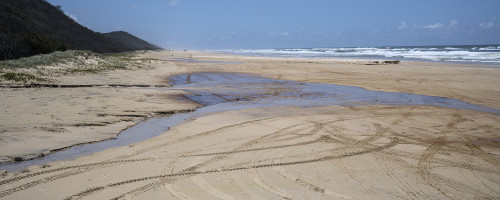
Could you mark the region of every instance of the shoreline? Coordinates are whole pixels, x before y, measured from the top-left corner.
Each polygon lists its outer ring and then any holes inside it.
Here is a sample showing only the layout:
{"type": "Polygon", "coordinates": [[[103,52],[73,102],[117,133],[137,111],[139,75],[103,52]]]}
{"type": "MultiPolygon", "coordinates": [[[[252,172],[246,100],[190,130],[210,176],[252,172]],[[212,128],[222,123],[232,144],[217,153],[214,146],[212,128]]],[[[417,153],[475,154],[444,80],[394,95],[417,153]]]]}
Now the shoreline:
{"type": "Polygon", "coordinates": [[[232,54],[248,56],[273,57],[286,57],[317,58],[346,59],[381,60],[397,60],[413,62],[429,62],[438,63],[459,64],[500,65],[498,50],[500,46],[493,44],[487,45],[449,45],[427,46],[376,46],[354,47],[332,47],[292,48],[275,48],[253,49],[229,49],[213,50],[211,51],[226,54],[232,54]]]}
{"type": "MultiPolygon", "coordinates": [[[[480,177],[500,177],[493,163],[500,161],[498,138],[500,116],[488,113],[421,105],[417,106],[360,105],[356,106],[328,106],[312,108],[289,107],[271,108],[257,108],[227,111],[200,116],[177,125],[166,133],[129,146],[118,147],[71,160],[53,162],[45,166],[31,166],[25,172],[4,174],[0,178],[0,198],[23,199],[34,197],[37,189],[59,187],[75,178],[86,183],[63,192],[39,194],[49,198],[84,197],[91,194],[91,198],[128,196],[145,198],[150,195],[192,196],[198,190],[201,198],[208,198],[222,194],[237,197],[252,196],[274,198],[284,190],[278,185],[283,184],[290,188],[298,187],[296,191],[311,198],[319,197],[317,191],[325,191],[347,197],[363,198],[361,191],[370,188],[380,191],[375,176],[386,176],[389,171],[383,169],[392,168],[410,178],[393,179],[395,174],[389,175],[389,183],[394,185],[384,189],[405,196],[411,193],[401,193],[395,185],[411,185],[436,198],[448,197],[434,187],[437,183],[447,187],[453,186],[438,181],[450,178],[447,173],[423,166],[424,174],[414,173],[422,161],[426,166],[447,165],[455,177],[452,182],[480,193],[467,195],[462,191],[447,191],[454,195],[496,197],[494,193],[484,192],[486,187],[495,188],[499,185],[483,182],[486,186],[468,184],[460,174],[479,173],[468,170],[476,168],[493,171],[481,172],[480,177]],[[339,180],[329,176],[323,181],[308,172],[307,168],[324,169],[333,164],[334,168],[321,172],[354,181],[350,189],[342,187],[339,180]],[[18,188],[42,174],[61,178],[55,182],[49,181],[44,186],[35,184],[12,193],[10,188],[18,188]],[[134,189],[153,184],[155,180],[171,176],[178,177],[164,187],[132,194],[134,189]],[[467,152],[468,145],[474,145],[482,151],[469,156],[474,161],[472,168],[460,165],[463,152],[467,152]],[[366,176],[366,182],[344,171],[357,162],[370,163],[353,169],[358,174],[371,169],[382,169],[366,176]],[[417,159],[428,154],[432,146],[437,145],[450,154],[441,154],[422,160],[417,159]],[[93,187],[122,185],[126,187],[111,190],[89,191],[93,187]],[[232,190],[225,190],[220,180],[233,180],[232,190]],[[110,179],[92,179],[87,181],[86,177],[109,177],[114,177],[110,179]],[[70,177],[59,176],[74,168],[70,177]],[[412,155],[405,160],[397,155],[412,155]],[[290,184],[287,179],[303,181],[290,184]],[[312,184],[320,189],[309,191],[312,184]],[[127,182],[138,176],[140,181],[127,182]],[[432,182],[426,182],[428,172],[432,182]],[[490,156],[485,161],[482,156],[490,156]],[[334,156],[325,154],[330,151],[334,156]]],[[[241,56],[203,52],[191,52],[161,51],[138,55],[142,59],[155,59],[143,69],[123,70],[93,74],[57,77],[57,84],[79,84],[97,80],[97,84],[121,84],[168,85],[166,81],[171,75],[203,72],[255,74],[273,79],[354,86],[377,91],[400,92],[456,99],[469,103],[479,102],[499,110],[500,104],[498,98],[500,68],[457,68],[452,65],[403,62],[397,65],[364,65],[365,60],[351,60],[347,61],[291,58],[272,58],[241,56]],[[191,54],[198,62],[181,62],[168,59],[182,57],[187,58],[191,54]]],[[[45,137],[44,144],[46,149],[50,142],[65,142],[109,136],[114,130],[109,126],[122,127],[122,123],[137,124],[135,116],[147,116],[155,112],[169,112],[185,109],[193,109],[196,105],[181,98],[186,93],[179,90],[161,90],[161,88],[98,87],[94,88],[0,88],[0,94],[7,100],[5,112],[25,118],[0,118],[0,129],[18,132],[1,132],[11,134],[9,144],[18,148],[8,147],[9,151],[21,151],[35,131],[45,137]],[[32,108],[10,107],[31,98],[38,110],[35,114],[32,108]],[[58,112],[63,112],[57,124],[44,117],[58,112]]],[[[382,192],[374,192],[376,200],[391,196],[382,192]]],[[[4,134],[0,142],[6,143],[4,134]]]]}
{"type": "MultiPolygon", "coordinates": [[[[34,165],[42,165],[46,163],[64,160],[73,159],[78,157],[74,155],[85,156],[91,153],[80,154],[77,152],[70,154],[66,153],[67,157],[56,156],[58,160],[52,160],[52,154],[56,154],[62,151],[73,149],[75,147],[79,147],[77,151],[94,152],[93,150],[83,150],[90,144],[108,142],[111,140],[120,139],[122,133],[128,129],[134,127],[151,119],[167,118],[174,117],[178,114],[189,112],[194,112],[201,108],[209,107],[212,105],[204,105],[194,101],[188,97],[185,97],[186,101],[191,101],[198,105],[198,107],[194,109],[184,110],[179,110],[164,112],[158,112],[149,116],[134,116],[137,117],[142,117],[142,119],[137,123],[124,128],[112,138],[76,144],[58,149],[51,149],[48,153],[43,153],[37,157],[25,159],[21,158],[14,158],[12,162],[0,163],[0,169],[4,170],[9,169],[8,172],[14,172],[24,170],[24,168],[17,168],[16,165],[23,166],[28,166],[22,163],[30,160],[30,163],[28,167],[34,165]],[[44,158],[49,155],[49,160],[44,158]]],[[[444,107],[471,110],[499,115],[500,115],[500,110],[496,110],[486,107],[467,108],[474,105],[469,104],[462,107],[455,105],[441,106],[444,107]]],[[[353,92],[363,88],[352,86],[344,86],[333,84],[327,84],[336,87],[339,89],[346,89],[353,92]]],[[[376,103],[376,101],[372,103],[366,102],[357,106],[392,105],[391,103],[376,103]]],[[[428,100],[428,104],[422,104],[418,103],[414,105],[427,106],[432,106],[441,107],[438,105],[434,105],[437,103],[434,99],[434,103],[428,100]]],[[[232,75],[241,76],[245,74],[231,73],[223,73],[218,76],[225,77],[232,75]]],[[[388,95],[413,95],[408,93],[384,92],[388,95]]],[[[208,72],[197,72],[195,73],[190,73],[189,76],[202,76],[199,74],[211,74],[208,72]]],[[[174,77],[178,77],[181,75],[187,76],[187,74],[174,74],[168,79],[172,81],[176,80],[170,78],[174,77]]],[[[234,101],[218,94],[217,97],[223,98],[228,103],[234,101]]],[[[163,90],[184,90],[181,88],[159,88],[163,90]]],[[[260,81],[265,80],[260,77],[255,77],[255,85],[261,79],[260,81]]],[[[207,113],[212,113],[225,112],[225,110],[221,110],[217,111],[216,109],[207,113]]],[[[414,103],[403,103],[398,106],[410,106],[414,103]]],[[[142,140],[149,139],[149,137],[144,139],[134,141],[133,143],[141,142],[142,140]]],[[[332,103],[331,105],[339,106],[343,103],[332,103]]],[[[299,84],[303,86],[310,83],[299,82],[299,84]]],[[[114,145],[106,148],[120,147],[114,145]]],[[[254,77],[254,75],[246,74],[250,76],[246,78],[254,77]]],[[[249,109],[247,108],[238,108],[234,110],[245,109],[249,109]]],[[[432,96],[422,96],[418,98],[426,97],[427,98],[432,96]]],[[[188,76],[186,83],[190,83],[188,76]]],[[[312,107],[321,107],[319,104],[312,107]]],[[[253,108],[258,108],[262,106],[250,107],[253,108]]],[[[447,101],[455,99],[443,99],[447,101]]],[[[128,145],[128,140],[127,143],[119,146],[128,145]]],[[[411,102],[416,99],[410,99],[409,101],[411,102]]],[[[96,152],[105,150],[104,148],[96,152]]],[[[218,74],[216,73],[211,76],[215,76],[218,74]]],[[[221,86],[225,88],[229,86],[221,86]]],[[[239,101],[239,97],[235,99],[239,101]]],[[[345,107],[349,105],[341,105],[345,107]]],[[[195,93],[195,96],[200,95],[195,93]]],[[[416,96],[410,98],[416,98],[416,96]]],[[[456,102],[457,104],[462,102],[456,102]]]]}
{"type": "MultiPolygon", "coordinates": [[[[390,64],[368,65],[375,60],[355,59],[306,58],[265,57],[236,55],[230,54],[222,54],[210,52],[191,52],[194,59],[207,60],[231,60],[243,63],[246,61],[258,66],[259,71],[257,74],[271,78],[316,83],[329,83],[348,86],[356,86],[369,90],[391,92],[399,92],[440,97],[451,99],[457,99],[469,103],[500,109],[499,102],[494,94],[500,94],[498,90],[492,87],[500,84],[494,77],[500,76],[499,65],[488,65],[488,68],[480,68],[468,67],[468,64],[460,64],[425,62],[415,62],[403,61],[399,64],[394,65],[390,64]],[[287,65],[293,70],[310,72],[315,73],[316,78],[310,79],[305,74],[301,77],[286,70],[275,69],[273,65],[287,65]],[[477,89],[482,90],[488,89],[491,94],[487,99],[479,99],[473,98],[469,92],[477,89]],[[436,92],[434,86],[440,86],[439,82],[444,82],[446,87],[458,84],[469,87],[465,90],[459,87],[445,88],[436,92]],[[468,94],[457,95],[456,91],[450,92],[442,91],[448,89],[467,91],[468,94]],[[468,82],[464,84],[460,79],[478,81],[482,83],[474,83],[468,82]],[[487,77],[488,81],[468,76],[482,76],[487,77]],[[406,85],[399,87],[401,80],[407,81],[406,85]],[[414,73],[415,77],[408,77],[408,72],[414,73]],[[316,70],[323,70],[324,75],[319,74],[316,70]],[[393,85],[382,84],[378,82],[392,83],[393,85]],[[306,70],[310,67],[315,67],[316,69],[306,70]],[[449,78],[442,81],[437,78],[449,78]],[[383,80],[390,77],[393,80],[383,80]],[[334,77],[326,77],[331,74],[334,77]],[[346,77],[356,79],[349,80],[346,77]]],[[[255,73],[255,71],[246,67],[242,67],[235,65],[230,68],[238,72],[255,73]]],[[[231,72],[231,70],[222,70],[218,69],[218,71],[231,72]]],[[[481,91],[480,93],[484,94],[489,92],[481,91]]],[[[207,65],[203,63],[197,63],[201,65],[207,65]]]]}
{"type": "MultiPolygon", "coordinates": [[[[136,87],[148,89],[154,86],[153,88],[169,87],[167,83],[168,77],[177,74],[193,72],[209,72],[242,73],[255,74],[254,70],[248,68],[241,71],[240,65],[245,65],[245,61],[253,64],[252,62],[261,64],[260,68],[266,69],[266,66],[261,62],[281,63],[296,65],[300,64],[309,65],[319,64],[320,65],[339,65],[353,66],[365,68],[370,67],[382,67],[387,68],[404,66],[405,67],[465,67],[464,64],[460,65],[447,63],[436,63],[414,62],[403,61],[399,64],[382,64],[370,65],[374,60],[356,59],[307,58],[264,57],[216,53],[212,52],[186,51],[154,51],[147,54],[138,55],[138,59],[145,59],[152,58],[160,62],[151,64],[143,70],[122,70],[120,73],[131,74],[141,71],[141,73],[154,74],[146,71],[153,66],[163,62],[175,66],[176,70],[180,67],[188,66],[193,69],[174,71],[167,70],[163,73],[170,75],[161,76],[161,79],[152,79],[153,82],[140,79],[134,84],[120,84],[120,81],[116,82],[105,82],[97,86],[93,85],[89,88],[132,88],[136,87]],[[189,55],[194,55],[194,59],[199,59],[200,62],[184,62],[180,61],[174,56],[173,60],[170,59],[169,54],[175,54],[181,58],[189,59],[189,55]],[[230,65],[229,70],[218,67],[206,70],[209,65],[230,65]]],[[[39,158],[49,154],[54,150],[70,148],[76,145],[92,143],[113,139],[122,131],[156,115],[155,112],[160,113],[166,111],[150,111],[149,113],[137,114],[120,114],[123,116],[139,116],[140,120],[135,119],[132,123],[120,128],[120,130],[111,130],[109,133],[113,136],[108,136],[97,140],[93,139],[51,149],[44,149],[36,153],[30,153],[22,155],[9,156],[11,160],[3,158],[2,163],[8,163],[17,160],[31,160],[39,158]]],[[[459,98],[455,98],[445,95],[433,95],[426,92],[407,92],[400,89],[388,89],[376,88],[359,83],[330,81],[301,79],[293,76],[287,76],[287,72],[279,75],[275,72],[264,71],[257,74],[270,78],[315,83],[330,83],[340,85],[360,87],[367,90],[415,94],[447,98],[448,99],[456,99],[488,108],[489,106],[475,102],[469,102],[459,98]]],[[[70,89],[79,84],[68,84],[74,82],[76,77],[76,83],[82,83],[82,79],[94,79],[95,75],[86,75],[68,76],[64,77],[55,84],[45,84],[51,86],[48,88],[44,86],[32,88],[31,86],[19,85],[6,85],[2,84],[2,89],[34,89],[38,88],[42,90],[51,88],[62,89],[66,88],[70,89]]],[[[94,129],[99,127],[92,126],[94,123],[89,123],[83,122],[82,125],[91,126],[86,129],[94,129]]],[[[45,128],[50,132],[58,131],[58,126],[45,128]]],[[[110,75],[106,73],[96,75],[105,77],[110,75]]],[[[103,116],[108,114],[99,113],[98,116],[103,116]]],[[[194,103],[192,108],[200,106],[194,103]]],[[[94,125],[102,126],[99,123],[94,125]]],[[[116,77],[122,75],[113,75],[116,77]]],[[[500,106],[495,108],[499,110],[500,106]]],[[[168,110],[168,112],[177,110],[168,110]]],[[[346,70],[345,66],[342,69],[346,70]]]]}

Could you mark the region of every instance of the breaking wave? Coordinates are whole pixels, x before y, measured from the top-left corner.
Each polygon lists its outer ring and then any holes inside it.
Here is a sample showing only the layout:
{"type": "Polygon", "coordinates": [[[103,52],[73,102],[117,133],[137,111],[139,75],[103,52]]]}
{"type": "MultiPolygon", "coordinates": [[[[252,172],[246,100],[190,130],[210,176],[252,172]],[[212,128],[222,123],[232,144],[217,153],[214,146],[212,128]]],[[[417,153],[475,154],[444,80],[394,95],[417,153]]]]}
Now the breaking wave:
{"type": "Polygon", "coordinates": [[[335,58],[374,59],[392,59],[399,60],[422,61],[442,62],[463,63],[494,64],[500,64],[500,45],[468,45],[466,46],[429,46],[387,47],[354,47],[332,48],[289,48],[267,49],[242,49],[220,50],[220,52],[248,55],[280,57],[297,57],[330,58],[335,58]]]}

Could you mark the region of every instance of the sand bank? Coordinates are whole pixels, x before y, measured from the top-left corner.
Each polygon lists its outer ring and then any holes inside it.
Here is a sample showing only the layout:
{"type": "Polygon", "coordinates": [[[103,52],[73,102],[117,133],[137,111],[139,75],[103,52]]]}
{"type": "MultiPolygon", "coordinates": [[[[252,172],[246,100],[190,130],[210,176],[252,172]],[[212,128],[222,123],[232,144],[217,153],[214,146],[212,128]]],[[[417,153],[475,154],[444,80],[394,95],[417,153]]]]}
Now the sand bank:
{"type": "Polygon", "coordinates": [[[65,148],[77,144],[92,142],[113,138],[122,130],[150,117],[164,115],[171,112],[191,110],[199,107],[195,103],[184,100],[182,91],[161,91],[161,87],[169,87],[166,78],[170,74],[181,71],[173,64],[157,62],[155,63],[144,63],[142,68],[125,70],[118,70],[95,73],[67,75],[50,77],[51,81],[41,83],[53,87],[39,86],[32,87],[31,83],[27,84],[4,81],[0,88],[1,107],[2,111],[0,115],[0,163],[15,160],[23,160],[39,157],[58,149],[65,148]]]}
{"type": "Polygon", "coordinates": [[[33,167],[27,172],[14,175],[10,174],[2,179],[0,197],[11,199],[29,199],[34,198],[51,199],[74,198],[97,199],[121,198],[144,199],[208,199],[217,198],[230,199],[384,199],[421,198],[442,199],[458,197],[465,198],[498,198],[499,156],[497,137],[500,127],[496,116],[477,112],[421,106],[380,106],[338,107],[334,106],[318,108],[283,108],[251,109],[227,112],[201,117],[176,127],[168,133],[134,145],[112,149],[72,161],[52,163],[44,168],[33,167]]]}
{"type": "MultiPolygon", "coordinates": [[[[161,198],[174,199],[282,199],[396,199],[407,198],[428,199],[481,198],[499,198],[500,182],[499,117],[490,113],[428,106],[331,106],[311,108],[285,107],[258,108],[216,113],[192,119],[155,138],[128,146],[111,149],[75,160],[56,162],[43,166],[34,166],[24,172],[4,175],[0,180],[0,198],[11,199],[41,198],[46,199],[77,198],[100,199],[118,198],[149,199],[161,198]]],[[[500,69],[431,63],[402,63],[398,65],[364,65],[369,61],[284,58],[263,58],[195,52],[170,52],[149,53],[141,56],[162,60],[148,69],[89,75],[61,77],[61,82],[76,84],[98,79],[111,83],[138,83],[152,85],[167,84],[166,77],[173,74],[203,72],[233,72],[258,74],[272,78],[311,82],[353,85],[375,90],[405,92],[453,98],[498,109],[499,84],[497,78],[500,69]],[[199,61],[222,61],[218,62],[183,62],[171,58],[187,57],[190,53],[199,61]]],[[[40,143],[66,144],[113,133],[112,127],[125,127],[137,121],[119,120],[132,111],[142,114],[168,110],[192,109],[198,105],[178,100],[183,91],[160,91],[153,88],[133,88],[99,87],[86,89],[52,88],[3,88],[1,93],[13,101],[25,101],[31,109],[24,109],[14,103],[8,104],[10,116],[18,115],[29,120],[12,120],[2,115],[2,128],[11,123],[12,130],[3,132],[11,135],[9,143],[23,151],[22,145],[36,137],[40,143]],[[63,123],[51,119],[51,113],[70,113],[59,117],[63,123]],[[105,125],[87,127],[74,125],[82,122],[105,125]],[[99,127],[110,129],[107,133],[92,130],[99,127]],[[55,127],[67,129],[53,135],[55,127]],[[89,109],[85,101],[90,101],[95,109],[89,109]],[[68,132],[72,126],[84,130],[68,132]],[[34,112],[38,109],[38,102],[43,113],[34,112]],[[60,110],[51,111],[62,104],[60,110]],[[95,116],[111,116],[103,119],[95,116]],[[64,138],[80,138],[71,141],[64,138]],[[57,122],[60,126],[49,126],[57,122]]]]}
{"type": "MultiPolygon", "coordinates": [[[[176,52],[175,56],[186,56],[191,53],[199,61],[224,61],[241,62],[240,64],[224,63],[196,63],[196,70],[205,71],[222,71],[259,74],[273,78],[306,82],[327,83],[356,86],[371,90],[394,92],[400,92],[442,97],[456,99],[469,103],[483,105],[493,108],[500,108],[500,91],[498,87],[500,83],[500,65],[478,65],[456,64],[412,62],[403,61],[396,65],[372,65],[372,60],[352,60],[313,58],[270,58],[220,54],[200,52],[176,52]]],[[[193,69],[193,64],[179,61],[177,65],[182,68],[193,69]]],[[[167,58],[161,53],[155,53],[147,55],[156,58],[167,58]]]]}

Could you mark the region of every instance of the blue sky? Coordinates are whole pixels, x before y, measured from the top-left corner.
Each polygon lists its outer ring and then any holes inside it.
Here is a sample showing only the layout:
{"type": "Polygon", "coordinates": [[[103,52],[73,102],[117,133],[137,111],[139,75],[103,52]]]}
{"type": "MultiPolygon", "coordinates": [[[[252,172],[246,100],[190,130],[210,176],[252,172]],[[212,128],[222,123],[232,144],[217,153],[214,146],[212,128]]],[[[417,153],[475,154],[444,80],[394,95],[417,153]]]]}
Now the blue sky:
{"type": "Polygon", "coordinates": [[[61,5],[66,14],[82,24],[97,32],[126,31],[150,42],[168,49],[208,49],[275,48],[340,47],[431,45],[492,44],[500,44],[500,0],[318,0],[47,0],[54,5],[61,5]]]}

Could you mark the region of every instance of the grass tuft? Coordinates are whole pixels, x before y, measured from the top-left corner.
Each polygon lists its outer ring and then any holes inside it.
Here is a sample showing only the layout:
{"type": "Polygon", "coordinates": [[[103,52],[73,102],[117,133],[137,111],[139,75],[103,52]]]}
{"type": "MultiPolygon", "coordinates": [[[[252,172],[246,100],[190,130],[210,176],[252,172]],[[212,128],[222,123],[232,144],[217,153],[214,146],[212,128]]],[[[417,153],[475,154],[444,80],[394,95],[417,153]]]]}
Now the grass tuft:
{"type": "Polygon", "coordinates": [[[0,75],[1,79],[8,80],[8,81],[21,82],[25,83],[34,80],[40,82],[44,82],[47,80],[42,78],[37,77],[34,75],[23,73],[8,72],[0,75]]]}
{"type": "Polygon", "coordinates": [[[132,69],[144,66],[142,62],[147,60],[131,58],[139,54],[136,52],[132,52],[108,54],[99,54],[91,51],[71,50],[61,52],[56,52],[28,57],[15,60],[10,60],[0,61],[0,79],[15,82],[45,82],[49,80],[48,78],[64,75],[70,75],[94,73],[117,70],[132,69]]]}

